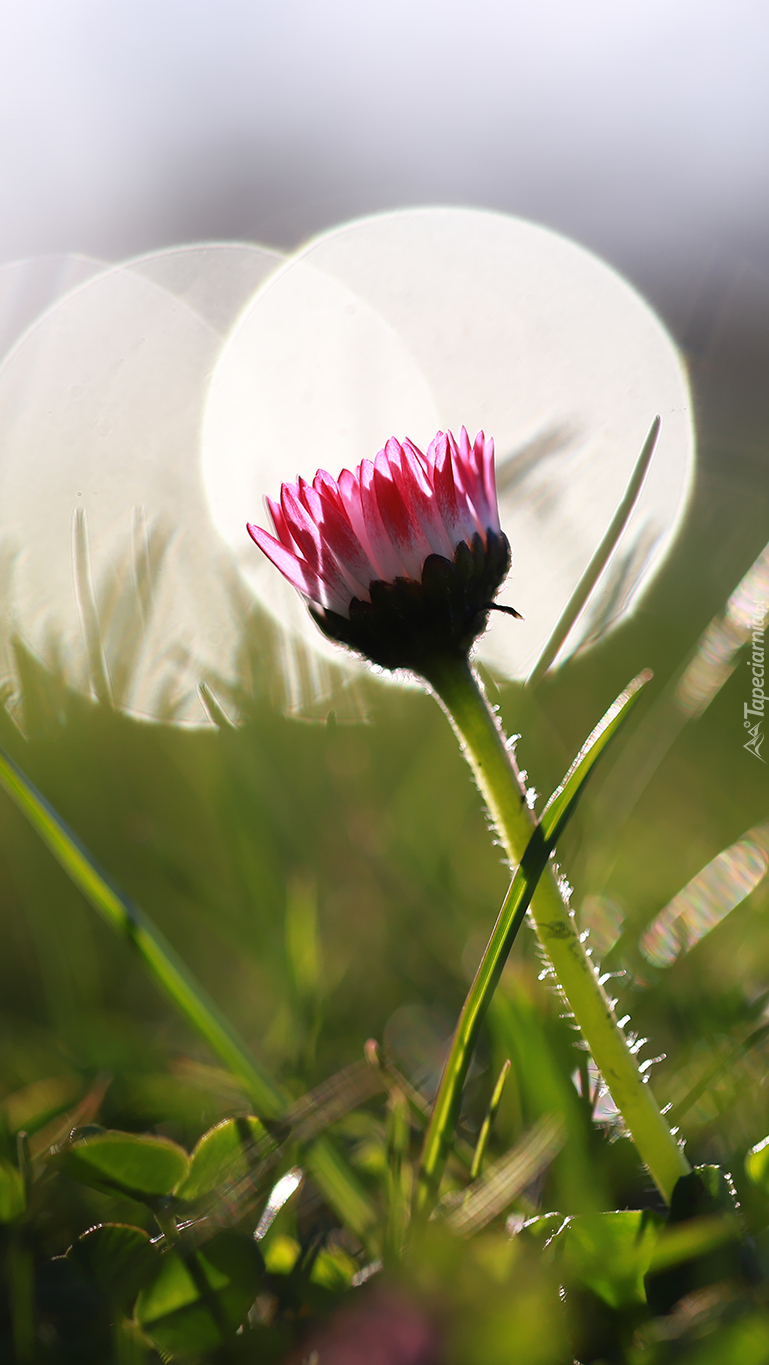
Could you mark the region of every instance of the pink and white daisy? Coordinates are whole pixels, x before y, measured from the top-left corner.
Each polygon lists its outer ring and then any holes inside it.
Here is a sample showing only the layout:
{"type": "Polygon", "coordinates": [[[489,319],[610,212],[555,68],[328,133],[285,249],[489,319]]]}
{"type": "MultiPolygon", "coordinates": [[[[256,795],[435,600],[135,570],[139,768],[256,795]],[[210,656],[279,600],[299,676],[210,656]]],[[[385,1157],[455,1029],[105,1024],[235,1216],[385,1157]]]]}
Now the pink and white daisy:
{"type": "Polygon", "coordinates": [[[266,498],[275,534],[249,523],[251,538],[304,598],[323,632],[388,668],[409,667],[420,673],[434,654],[465,654],[486,625],[487,613],[510,565],[510,550],[499,523],[494,464],[494,443],[481,432],[472,444],[463,426],[458,440],[450,433],[438,433],[424,454],[410,441],[389,440],[373,461],[363,460],[354,473],[344,469],[337,480],[321,469],[311,484],[300,477],[295,484],[283,483],[279,502],[266,498]]]}

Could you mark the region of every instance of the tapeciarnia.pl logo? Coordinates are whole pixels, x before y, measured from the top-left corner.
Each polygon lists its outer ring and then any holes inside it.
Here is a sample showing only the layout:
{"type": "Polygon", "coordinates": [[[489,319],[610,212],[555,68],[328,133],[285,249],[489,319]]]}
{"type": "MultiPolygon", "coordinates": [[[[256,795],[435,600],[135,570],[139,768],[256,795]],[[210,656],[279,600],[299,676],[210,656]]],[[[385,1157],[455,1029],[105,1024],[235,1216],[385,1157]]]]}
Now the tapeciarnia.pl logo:
{"type": "Polygon", "coordinates": [[[747,661],[752,673],[752,690],[750,703],[744,703],[744,726],[748,733],[748,738],[743,747],[762,762],[766,762],[761,753],[761,747],[765,738],[762,727],[764,718],[766,695],[764,691],[765,672],[764,663],[764,623],[766,615],[766,602],[754,600],[754,611],[751,624],[752,636],[751,654],[747,661]]]}

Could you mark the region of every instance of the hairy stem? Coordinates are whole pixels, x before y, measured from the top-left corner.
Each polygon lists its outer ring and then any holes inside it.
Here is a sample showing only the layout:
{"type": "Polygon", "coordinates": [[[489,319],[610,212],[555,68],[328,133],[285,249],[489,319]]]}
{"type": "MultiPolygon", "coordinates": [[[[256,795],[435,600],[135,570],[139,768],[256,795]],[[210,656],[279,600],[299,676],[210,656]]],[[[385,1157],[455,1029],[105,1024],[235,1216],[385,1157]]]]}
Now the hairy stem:
{"type": "MultiPolygon", "coordinates": [[[[593,1058],[611,1092],[640,1155],[667,1201],[678,1178],[689,1171],[689,1165],[642,1077],[607,996],[586,953],[550,862],[536,885],[529,910],[543,948],[593,1058]]],[[[449,660],[433,668],[427,680],[448,715],[513,867],[520,862],[538,822],[527,804],[518,766],[476,675],[467,661],[449,660]]]]}

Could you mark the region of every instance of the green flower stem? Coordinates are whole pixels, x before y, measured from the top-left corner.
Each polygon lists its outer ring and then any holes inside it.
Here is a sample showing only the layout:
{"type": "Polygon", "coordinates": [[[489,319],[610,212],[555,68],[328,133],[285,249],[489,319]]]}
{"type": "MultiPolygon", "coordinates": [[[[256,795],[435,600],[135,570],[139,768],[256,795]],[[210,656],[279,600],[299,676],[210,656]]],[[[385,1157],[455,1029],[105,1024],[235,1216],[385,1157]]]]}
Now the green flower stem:
{"type": "MultiPolygon", "coordinates": [[[[639,1152],[661,1192],[668,1202],[677,1179],[691,1169],[644,1081],[580,938],[550,862],[538,882],[529,907],[541,944],[593,1058],[611,1092],[639,1152]]],[[[468,661],[448,660],[433,668],[427,680],[446,711],[513,867],[519,865],[538,821],[525,800],[525,790],[512,750],[508,748],[500,726],[468,661]]]]}

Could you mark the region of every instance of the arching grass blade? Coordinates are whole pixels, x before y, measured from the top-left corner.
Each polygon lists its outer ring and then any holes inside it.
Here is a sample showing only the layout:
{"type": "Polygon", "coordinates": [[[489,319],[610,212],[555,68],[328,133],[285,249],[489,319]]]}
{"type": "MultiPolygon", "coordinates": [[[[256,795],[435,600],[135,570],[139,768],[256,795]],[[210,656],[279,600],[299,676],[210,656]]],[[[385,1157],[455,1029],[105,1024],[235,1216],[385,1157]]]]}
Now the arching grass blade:
{"type": "Polygon", "coordinates": [[[544,677],[581,614],[621,538],[639,496],[655,450],[661,426],[661,417],[655,416],[622,499],[603,538],[591,559],[526,682],[526,687],[533,687],[544,677]]]}
{"type": "MultiPolygon", "coordinates": [[[[149,917],[119,890],[115,888],[71,830],[10,757],[0,749],[0,784],[15,802],[67,874],[98,913],[137,954],[154,981],[233,1074],[241,1080],[257,1113],[264,1117],[280,1117],[289,1106],[288,1099],[260,1067],[245,1044],[149,917]]],[[[337,1212],[359,1236],[370,1231],[376,1216],[361,1186],[326,1138],[317,1137],[307,1153],[307,1164],[337,1212]]]]}
{"type": "Polygon", "coordinates": [[[25,815],[64,870],[94,908],[137,953],[154,980],[234,1074],[242,1080],[258,1110],[269,1116],[278,1114],[282,1107],[281,1096],[269,1077],[263,1073],[243,1042],[219,1012],[215,1004],[188,970],[173,948],[142,910],[112,885],[74,834],[13,761],[0,750],[0,782],[25,815]]]}

